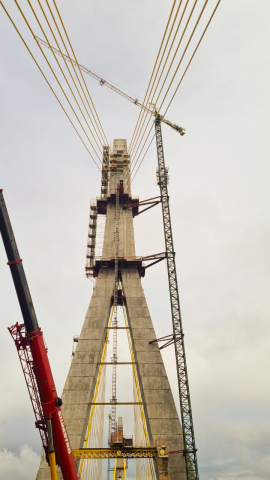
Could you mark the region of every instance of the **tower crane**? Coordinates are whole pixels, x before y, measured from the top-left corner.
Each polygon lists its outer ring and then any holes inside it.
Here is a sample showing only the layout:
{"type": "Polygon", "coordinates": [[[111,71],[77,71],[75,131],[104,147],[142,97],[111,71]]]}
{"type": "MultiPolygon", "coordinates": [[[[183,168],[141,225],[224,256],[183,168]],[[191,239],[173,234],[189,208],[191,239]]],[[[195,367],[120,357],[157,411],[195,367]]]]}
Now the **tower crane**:
{"type": "Polygon", "coordinates": [[[92,77],[99,81],[101,86],[106,86],[120,95],[149,113],[155,117],[155,131],[158,163],[157,174],[157,182],[160,188],[160,194],[161,200],[167,264],[173,333],[172,337],[175,349],[176,364],[178,380],[178,385],[180,404],[181,420],[182,424],[187,480],[199,480],[199,476],[197,458],[197,450],[196,446],[190,395],[184,339],[177,278],[175,256],[173,240],[168,189],[168,169],[165,165],[165,163],[161,126],[161,122],[165,123],[178,132],[182,137],[185,133],[185,129],[165,119],[158,111],[157,107],[153,104],[153,110],[149,108],[111,84],[98,75],[64,54],[38,37],[35,37],[38,42],[53,51],[92,77]]]}
{"type": "MultiPolygon", "coordinates": [[[[132,97],[107,81],[89,69],[82,65],[78,63],[73,59],[63,53],[59,50],[52,46],[42,39],[36,36],[36,40],[42,45],[53,51],[56,54],[60,56],[65,58],[65,60],[72,64],[76,67],[78,67],[87,74],[98,81],[101,86],[106,86],[123,97],[139,107],[148,113],[156,117],[155,109],[151,109],[144,105],[137,99],[132,97]]],[[[160,115],[160,120],[164,123],[168,125],[173,129],[177,131],[182,137],[185,133],[185,129],[181,127],[174,123],[173,123],[161,116],[160,115]]]]}

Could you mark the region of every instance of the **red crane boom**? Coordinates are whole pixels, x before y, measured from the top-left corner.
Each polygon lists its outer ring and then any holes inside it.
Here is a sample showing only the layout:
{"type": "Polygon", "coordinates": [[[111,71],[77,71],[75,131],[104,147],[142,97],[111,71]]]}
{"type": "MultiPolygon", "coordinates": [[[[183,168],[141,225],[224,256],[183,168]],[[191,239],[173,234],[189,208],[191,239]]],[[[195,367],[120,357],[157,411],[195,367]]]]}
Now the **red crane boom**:
{"type": "Polygon", "coordinates": [[[52,478],[56,478],[55,457],[56,463],[60,466],[64,480],[78,480],[77,472],[61,409],[62,402],[57,393],[53,378],[42,331],[38,324],[23,266],[16,243],[4,198],[2,189],[0,192],[0,229],[16,291],[25,325],[15,325],[9,329],[15,341],[30,395],[36,418],[36,425],[40,430],[42,441],[51,470],[52,478]]]}

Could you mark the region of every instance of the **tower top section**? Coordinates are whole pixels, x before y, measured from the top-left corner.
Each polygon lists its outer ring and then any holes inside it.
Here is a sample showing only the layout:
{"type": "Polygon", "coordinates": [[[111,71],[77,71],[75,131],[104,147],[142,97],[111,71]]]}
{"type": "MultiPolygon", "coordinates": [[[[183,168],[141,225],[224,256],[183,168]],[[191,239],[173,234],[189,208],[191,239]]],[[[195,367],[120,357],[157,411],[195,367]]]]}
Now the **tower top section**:
{"type": "Polygon", "coordinates": [[[109,195],[116,193],[117,184],[122,186],[125,193],[131,195],[130,178],[130,157],[127,150],[127,141],[124,139],[116,139],[113,143],[113,147],[112,154],[110,158],[110,172],[111,172],[109,184],[109,195]]]}

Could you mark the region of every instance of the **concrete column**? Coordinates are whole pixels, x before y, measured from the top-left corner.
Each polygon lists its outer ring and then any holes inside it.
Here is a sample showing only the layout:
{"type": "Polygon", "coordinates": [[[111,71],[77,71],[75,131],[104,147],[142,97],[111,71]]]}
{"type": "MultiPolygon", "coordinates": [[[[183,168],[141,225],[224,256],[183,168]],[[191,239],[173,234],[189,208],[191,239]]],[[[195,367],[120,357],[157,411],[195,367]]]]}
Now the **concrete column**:
{"type": "MultiPolygon", "coordinates": [[[[62,397],[63,403],[62,411],[72,449],[77,449],[83,447],[90,411],[90,402],[92,402],[99,368],[98,361],[100,363],[106,335],[114,284],[114,270],[103,269],[100,273],[96,283],[77,346],[66,381],[62,397]]],[[[37,480],[51,480],[50,472],[45,459],[43,457],[37,476],[37,480]]],[[[58,480],[62,480],[62,476],[58,468],[58,480]]]]}
{"type": "MultiPolygon", "coordinates": [[[[150,441],[154,444],[160,446],[165,443],[168,451],[183,450],[183,440],[181,426],[160,352],[157,344],[149,344],[155,337],[154,329],[147,305],[137,268],[124,268],[122,275],[122,281],[135,359],[136,360],[142,398],[145,403],[145,414],[150,441]]],[[[93,400],[98,371],[105,340],[114,286],[114,268],[109,268],[102,267],[100,271],[69,372],[63,392],[63,414],[72,448],[77,449],[83,447],[90,411],[90,404],[93,400]]],[[[130,183],[129,162],[125,140],[115,140],[113,148],[114,160],[109,187],[108,195],[115,195],[117,182],[122,181],[125,194],[130,192],[130,183]]],[[[128,208],[122,203],[120,193],[119,220],[119,257],[131,258],[135,256],[135,248],[132,210],[128,208]]],[[[102,259],[115,258],[115,206],[114,202],[108,202],[107,209],[102,259]]],[[[185,463],[183,455],[174,454],[169,456],[169,480],[186,480],[185,463]]],[[[50,480],[50,472],[43,457],[37,476],[37,480],[50,480]]],[[[163,480],[164,476],[160,472],[160,467],[156,465],[157,477],[163,480]]],[[[63,479],[59,471],[58,480],[63,479]]]]}

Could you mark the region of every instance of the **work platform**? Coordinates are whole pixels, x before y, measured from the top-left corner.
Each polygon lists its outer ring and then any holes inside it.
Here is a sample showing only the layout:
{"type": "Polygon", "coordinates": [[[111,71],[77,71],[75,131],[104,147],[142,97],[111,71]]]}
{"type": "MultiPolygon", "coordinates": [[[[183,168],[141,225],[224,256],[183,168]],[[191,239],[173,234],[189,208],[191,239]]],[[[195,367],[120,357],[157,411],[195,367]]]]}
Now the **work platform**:
{"type": "MultiPolygon", "coordinates": [[[[132,213],[134,218],[137,214],[138,216],[139,208],[139,197],[132,197],[127,193],[123,193],[120,197],[119,202],[123,209],[129,208],[132,209],[132,213]]],[[[116,203],[116,194],[112,194],[109,196],[105,195],[100,197],[97,197],[96,201],[97,207],[97,214],[104,215],[106,215],[107,209],[107,205],[115,205],[116,203]]]]}

